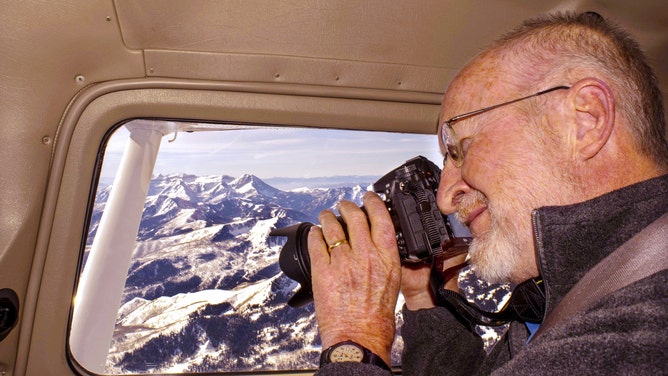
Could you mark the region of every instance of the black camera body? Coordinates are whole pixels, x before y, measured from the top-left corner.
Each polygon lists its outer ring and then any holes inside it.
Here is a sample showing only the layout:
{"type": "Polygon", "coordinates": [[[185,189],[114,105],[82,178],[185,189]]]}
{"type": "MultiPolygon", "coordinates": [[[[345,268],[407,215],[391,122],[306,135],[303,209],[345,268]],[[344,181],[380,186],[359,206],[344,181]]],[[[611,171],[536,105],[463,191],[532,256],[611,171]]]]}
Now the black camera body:
{"type": "Polygon", "coordinates": [[[448,239],[449,235],[447,220],[439,211],[436,201],[436,192],[440,177],[440,170],[434,163],[421,156],[409,160],[401,166],[388,173],[372,185],[372,189],[383,198],[394,224],[401,261],[414,262],[420,262],[429,259],[441,251],[441,245],[444,239],[448,239]]]}
{"type": "MultiPolygon", "coordinates": [[[[396,233],[399,255],[402,262],[429,262],[446,252],[461,253],[466,249],[470,240],[470,233],[463,225],[440,213],[436,201],[436,193],[440,178],[440,168],[423,156],[418,156],[389,172],[372,185],[372,190],[378,194],[384,201],[392,219],[396,233]],[[458,248],[455,252],[451,248],[458,248]]],[[[305,304],[312,300],[310,261],[308,253],[307,235],[312,223],[305,222],[272,231],[270,236],[287,236],[288,238],[279,256],[279,266],[286,275],[300,284],[301,288],[288,302],[289,306],[297,307],[305,304]]]]}

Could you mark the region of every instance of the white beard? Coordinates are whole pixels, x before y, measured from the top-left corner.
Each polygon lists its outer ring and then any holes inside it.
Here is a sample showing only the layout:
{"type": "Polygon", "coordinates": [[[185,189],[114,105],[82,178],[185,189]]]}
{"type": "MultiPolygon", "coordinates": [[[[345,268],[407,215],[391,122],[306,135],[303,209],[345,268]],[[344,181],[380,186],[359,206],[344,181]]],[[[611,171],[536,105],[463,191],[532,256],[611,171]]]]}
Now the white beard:
{"type": "Polygon", "coordinates": [[[493,216],[490,229],[484,233],[477,236],[472,242],[469,248],[469,253],[470,261],[476,275],[482,279],[491,283],[503,283],[512,282],[516,283],[520,282],[516,276],[521,268],[522,255],[522,251],[519,246],[520,242],[517,236],[519,230],[508,229],[508,226],[503,225],[493,216]]]}
{"type": "Polygon", "coordinates": [[[487,231],[476,236],[469,247],[469,256],[470,262],[477,276],[486,281],[493,283],[517,282],[514,277],[521,268],[522,252],[518,235],[522,231],[515,222],[504,220],[508,215],[499,216],[495,213],[482,193],[478,191],[472,191],[460,201],[457,216],[460,221],[467,216],[470,211],[482,205],[486,205],[491,219],[491,226],[487,231]]]}

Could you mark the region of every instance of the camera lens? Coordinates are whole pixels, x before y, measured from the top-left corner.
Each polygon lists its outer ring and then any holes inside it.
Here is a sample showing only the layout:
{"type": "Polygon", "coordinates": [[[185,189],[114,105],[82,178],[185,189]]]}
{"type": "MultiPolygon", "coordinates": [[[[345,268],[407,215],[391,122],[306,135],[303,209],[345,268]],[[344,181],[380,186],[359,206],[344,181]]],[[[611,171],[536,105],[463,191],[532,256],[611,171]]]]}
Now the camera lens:
{"type": "Polygon", "coordinates": [[[308,233],[313,224],[308,222],[304,222],[298,224],[273,230],[269,236],[286,236],[287,240],[280,253],[279,258],[279,266],[286,276],[298,282],[301,287],[287,303],[293,307],[300,307],[310,302],[313,298],[311,279],[311,272],[310,257],[308,253],[308,233]]]}

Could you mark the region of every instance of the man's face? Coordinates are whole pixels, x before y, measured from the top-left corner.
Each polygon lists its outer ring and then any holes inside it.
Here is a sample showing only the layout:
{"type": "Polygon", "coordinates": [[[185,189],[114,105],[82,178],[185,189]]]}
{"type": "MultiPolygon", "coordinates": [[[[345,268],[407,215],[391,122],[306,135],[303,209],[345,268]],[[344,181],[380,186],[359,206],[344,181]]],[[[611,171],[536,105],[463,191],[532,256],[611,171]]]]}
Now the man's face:
{"type": "MultiPolygon", "coordinates": [[[[539,114],[530,114],[525,107],[510,105],[455,123],[453,127],[466,155],[461,168],[456,168],[451,160],[446,162],[442,173],[438,194],[439,208],[445,213],[456,212],[460,220],[468,225],[474,237],[469,253],[471,263],[480,277],[491,282],[511,282],[518,283],[538,275],[534,251],[531,221],[531,213],[533,209],[558,202],[559,190],[565,189],[566,174],[555,156],[553,141],[546,140],[537,129],[539,114]]],[[[517,94],[485,77],[500,77],[489,73],[481,75],[460,74],[447,92],[443,102],[441,122],[456,115],[513,99],[517,94]]]]}

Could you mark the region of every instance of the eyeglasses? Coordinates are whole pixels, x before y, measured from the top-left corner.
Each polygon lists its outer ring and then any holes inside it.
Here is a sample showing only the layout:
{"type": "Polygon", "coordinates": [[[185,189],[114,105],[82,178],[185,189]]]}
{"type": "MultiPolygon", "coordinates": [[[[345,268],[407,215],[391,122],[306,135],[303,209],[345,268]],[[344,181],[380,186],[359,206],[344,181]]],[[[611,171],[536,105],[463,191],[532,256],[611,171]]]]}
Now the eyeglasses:
{"type": "Polygon", "coordinates": [[[556,86],[521,98],[483,108],[478,110],[455,116],[444,122],[441,127],[441,137],[445,150],[444,165],[448,157],[453,161],[454,165],[458,168],[462,166],[465,155],[461,145],[452,126],[455,122],[475,116],[494,109],[548,93],[553,91],[571,88],[568,86],[556,86]]]}

